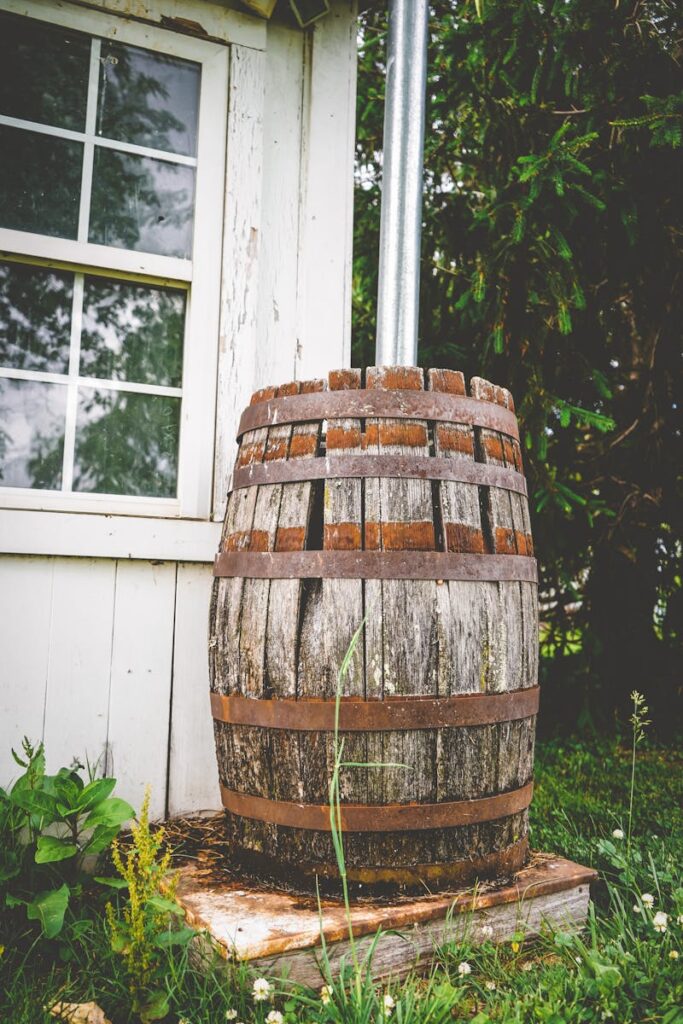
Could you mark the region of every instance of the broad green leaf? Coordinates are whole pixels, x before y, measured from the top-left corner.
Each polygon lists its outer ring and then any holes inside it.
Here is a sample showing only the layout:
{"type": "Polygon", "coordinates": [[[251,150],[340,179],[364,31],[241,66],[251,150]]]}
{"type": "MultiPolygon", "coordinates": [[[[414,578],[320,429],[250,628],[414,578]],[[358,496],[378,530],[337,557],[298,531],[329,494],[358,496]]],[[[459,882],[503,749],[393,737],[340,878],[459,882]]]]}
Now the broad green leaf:
{"type": "Polygon", "coordinates": [[[39,836],[37,842],[37,847],[35,855],[35,862],[39,864],[51,863],[61,861],[74,856],[78,851],[78,847],[72,842],[67,839],[60,838],[52,836],[39,836]]]}
{"type": "Polygon", "coordinates": [[[169,1012],[169,1004],[167,994],[161,990],[157,990],[152,993],[140,1011],[140,1020],[145,1024],[154,1021],[163,1019],[169,1012]]]}
{"type": "Polygon", "coordinates": [[[97,825],[92,835],[82,850],[86,854],[96,854],[100,853],[109,847],[114,839],[119,834],[120,826],[97,825]]]}
{"type": "Polygon", "coordinates": [[[163,912],[167,912],[178,916],[182,916],[184,912],[177,903],[173,901],[160,896],[153,896],[148,900],[148,904],[158,910],[163,912]]]}
{"type": "Polygon", "coordinates": [[[99,883],[108,887],[116,889],[123,889],[128,888],[128,882],[122,878],[102,876],[95,876],[94,880],[99,883]]]}
{"type": "Polygon", "coordinates": [[[95,780],[84,787],[79,796],[77,806],[80,813],[85,813],[94,809],[96,804],[110,796],[116,784],[116,780],[111,778],[104,778],[95,780]]]}
{"type": "Polygon", "coordinates": [[[157,946],[161,948],[166,948],[174,946],[181,946],[186,945],[196,934],[193,928],[186,927],[182,927],[176,930],[168,930],[158,935],[155,941],[157,946]]]}
{"type": "Polygon", "coordinates": [[[88,828],[101,824],[111,826],[118,826],[135,817],[134,809],[125,801],[119,798],[114,797],[100,801],[88,816],[84,824],[88,828]]]}
{"type": "Polygon", "coordinates": [[[27,915],[30,920],[36,920],[40,922],[43,933],[46,938],[54,938],[62,929],[65,914],[69,901],[70,891],[68,885],[64,884],[58,889],[44,892],[39,894],[32,902],[27,905],[27,915]]]}

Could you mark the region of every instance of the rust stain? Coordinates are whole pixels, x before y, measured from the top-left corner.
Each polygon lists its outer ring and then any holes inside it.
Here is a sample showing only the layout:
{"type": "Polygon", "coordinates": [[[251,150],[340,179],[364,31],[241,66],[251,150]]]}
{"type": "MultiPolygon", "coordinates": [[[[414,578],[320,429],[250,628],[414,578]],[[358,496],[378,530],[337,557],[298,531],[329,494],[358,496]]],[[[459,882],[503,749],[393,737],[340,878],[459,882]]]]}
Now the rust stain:
{"type": "Polygon", "coordinates": [[[501,439],[498,435],[488,432],[483,437],[484,448],[488,457],[500,463],[503,463],[503,448],[501,439]]]}
{"type": "Polygon", "coordinates": [[[400,423],[383,422],[379,424],[368,424],[366,434],[366,446],[379,444],[387,446],[396,445],[411,447],[425,447],[428,443],[427,426],[419,423],[404,422],[400,423]]]}
{"type": "Polygon", "coordinates": [[[362,546],[361,529],[357,523],[345,522],[347,523],[327,524],[324,527],[324,549],[339,550],[360,550],[362,546]]]}
{"type": "Polygon", "coordinates": [[[392,390],[422,390],[423,386],[422,379],[422,373],[417,367],[382,367],[368,369],[368,388],[392,390]]]}
{"type": "Polygon", "coordinates": [[[240,448],[237,464],[240,467],[256,462],[261,462],[263,458],[265,447],[265,442],[258,442],[244,445],[240,448]]]}
{"type": "Polygon", "coordinates": [[[276,533],[275,550],[279,552],[294,551],[304,550],[305,545],[306,533],[305,527],[278,527],[276,533]]]}
{"type": "Polygon", "coordinates": [[[449,522],[445,523],[446,540],[446,551],[469,553],[485,553],[484,538],[481,530],[470,525],[460,523],[449,522]]]}
{"type": "Polygon", "coordinates": [[[267,531],[259,530],[243,530],[230,533],[225,542],[224,550],[229,551],[242,551],[263,552],[268,551],[269,535],[267,531]]]}
{"type": "Polygon", "coordinates": [[[288,451],[288,442],[286,439],[274,438],[269,438],[264,456],[264,462],[272,461],[286,458],[288,451]]]}
{"type": "Polygon", "coordinates": [[[494,549],[495,553],[508,554],[516,554],[515,532],[511,529],[506,527],[496,526],[494,533],[494,549]]]}
{"type": "Polygon", "coordinates": [[[291,440],[289,453],[291,458],[307,456],[315,456],[317,449],[317,438],[315,434],[294,434],[291,440]]]}
{"type": "Polygon", "coordinates": [[[470,456],[474,456],[474,447],[472,434],[470,430],[439,424],[438,423],[436,430],[438,444],[445,452],[456,452],[470,456]]]}
{"type": "Polygon", "coordinates": [[[349,428],[336,426],[328,426],[327,435],[327,449],[342,449],[356,447],[360,447],[361,443],[361,436],[360,429],[356,427],[349,428]]]}
{"type": "Polygon", "coordinates": [[[369,550],[375,550],[382,549],[388,551],[413,550],[424,551],[435,549],[435,538],[433,522],[427,521],[421,522],[365,522],[365,547],[369,550]]]}
{"type": "Polygon", "coordinates": [[[446,392],[451,394],[466,395],[465,381],[463,373],[459,371],[445,370],[429,370],[429,377],[432,391],[446,392]]]}
{"type": "Polygon", "coordinates": [[[253,405],[263,401],[269,400],[275,398],[277,390],[274,386],[267,386],[254,392],[250,400],[250,405],[253,405]]]}
{"type": "Polygon", "coordinates": [[[296,395],[299,393],[300,385],[298,381],[293,381],[282,385],[277,388],[277,397],[286,397],[296,395]]]}
{"type": "Polygon", "coordinates": [[[515,459],[513,446],[511,438],[505,437],[503,441],[504,454],[506,465],[514,467],[515,459]]]}
{"type": "Polygon", "coordinates": [[[324,390],[324,380],[320,379],[312,379],[314,380],[302,381],[300,384],[300,393],[305,394],[307,393],[320,392],[324,390]]]}
{"type": "Polygon", "coordinates": [[[351,369],[331,370],[328,376],[330,390],[354,390],[360,388],[360,376],[358,370],[351,369]]]}

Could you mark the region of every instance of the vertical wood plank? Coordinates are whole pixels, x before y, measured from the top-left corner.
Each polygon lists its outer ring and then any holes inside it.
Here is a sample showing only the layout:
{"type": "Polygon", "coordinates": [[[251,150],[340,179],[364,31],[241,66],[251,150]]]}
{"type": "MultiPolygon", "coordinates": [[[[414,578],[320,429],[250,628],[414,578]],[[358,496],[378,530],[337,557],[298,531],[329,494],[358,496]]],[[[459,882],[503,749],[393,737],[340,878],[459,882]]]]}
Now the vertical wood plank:
{"type": "Polygon", "coordinates": [[[131,561],[118,561],[117,567],[112,650],[107,770],[118,779],[117,793],[139,808],[147,785],[151,785],[150,815],[157,819],[165,814],[171,693],[176,567],[173,563],[156,564],[131,561]]]}
{"type": "Polygon", "coordinates": [[[224,516],[229,469],[234,457],[234,441],[240,413],[248,401],[253,385],[257,347],[258,305],[258,269],[260,246],[263,167],[263,116],[265,69],[265,53],[233,44],[231,48],[229,91],[223,262],[220,315],[213,516],[220,521],[224,516]]]}
{"type": "Polygon", "coordinates": [[[0,786],[5,787],[21,773],[11,755],[11,748],[19,750],[24,734],[36,743],[43,738],[43,731],[49,659],[49,646],[54,558],[0,557],[0,649],[2,653],[0,669],[0,786]]]}
{"type": "Polygon", "coordinates": [[[353,169],[355,132],[357,0],[337,0],[328,16],[314,26],[310,58],[310,78],[305,95],[307,114],[304,124],[302,178],[300,187],[301,215],[298,286],[297,377],[322,377],[333,367],[349,365],[350,356],[351,320],[351,273],[353,206],[353,169]],[[321,328],[326,340],[321,344],[321,328]]]}
{"type": "Polygon", "coordinates": [[[113,560],[96,559],[56,559],[54,565],[53,608],[50,635],[50,655],[45,722],[45,739],[48,770],[53,771],[77,758],[104,767],[107,737],[116,565],[113,560]]]}
{"type": "Polygon", "coordinates": [[[172,816],[192,812],[219,809],[221,805],[209,702],[209,683],[206,653],[207,643],[207,611],[212,584],[212,570],[210,565],[180,563],[177,568],[174,639],[173,644],[173,674],[168,792],[168,814],[172,816]]]}

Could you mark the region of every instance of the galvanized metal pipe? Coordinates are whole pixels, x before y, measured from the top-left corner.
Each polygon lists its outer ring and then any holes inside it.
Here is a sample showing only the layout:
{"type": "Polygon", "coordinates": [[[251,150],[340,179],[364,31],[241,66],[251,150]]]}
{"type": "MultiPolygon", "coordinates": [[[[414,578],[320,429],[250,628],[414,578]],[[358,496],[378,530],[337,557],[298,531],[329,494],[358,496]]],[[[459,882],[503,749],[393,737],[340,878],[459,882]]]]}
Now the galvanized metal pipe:
{"type": "Polygon", "coordinates": [[[419,272],[423,179],[423,159],[428,21],[428,0],[389,0],[389,23],[384,131],[376,353],[376,365],[417,365],[419,297],[419,272]]]}

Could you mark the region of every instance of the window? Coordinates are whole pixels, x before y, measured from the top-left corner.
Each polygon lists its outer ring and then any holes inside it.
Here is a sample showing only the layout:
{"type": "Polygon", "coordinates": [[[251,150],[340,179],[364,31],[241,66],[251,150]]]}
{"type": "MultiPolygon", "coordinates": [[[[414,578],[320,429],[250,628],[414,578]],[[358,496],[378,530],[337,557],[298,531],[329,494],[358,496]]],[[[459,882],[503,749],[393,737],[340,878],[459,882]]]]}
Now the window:
{"type": "Polygon", "coordinates": [[[208,517],[210,506],[227,84],[227,48],[88,11],[25,1],[0,14],[0,147],[4,164],[0,180],[0,506],[208,517]]]}

